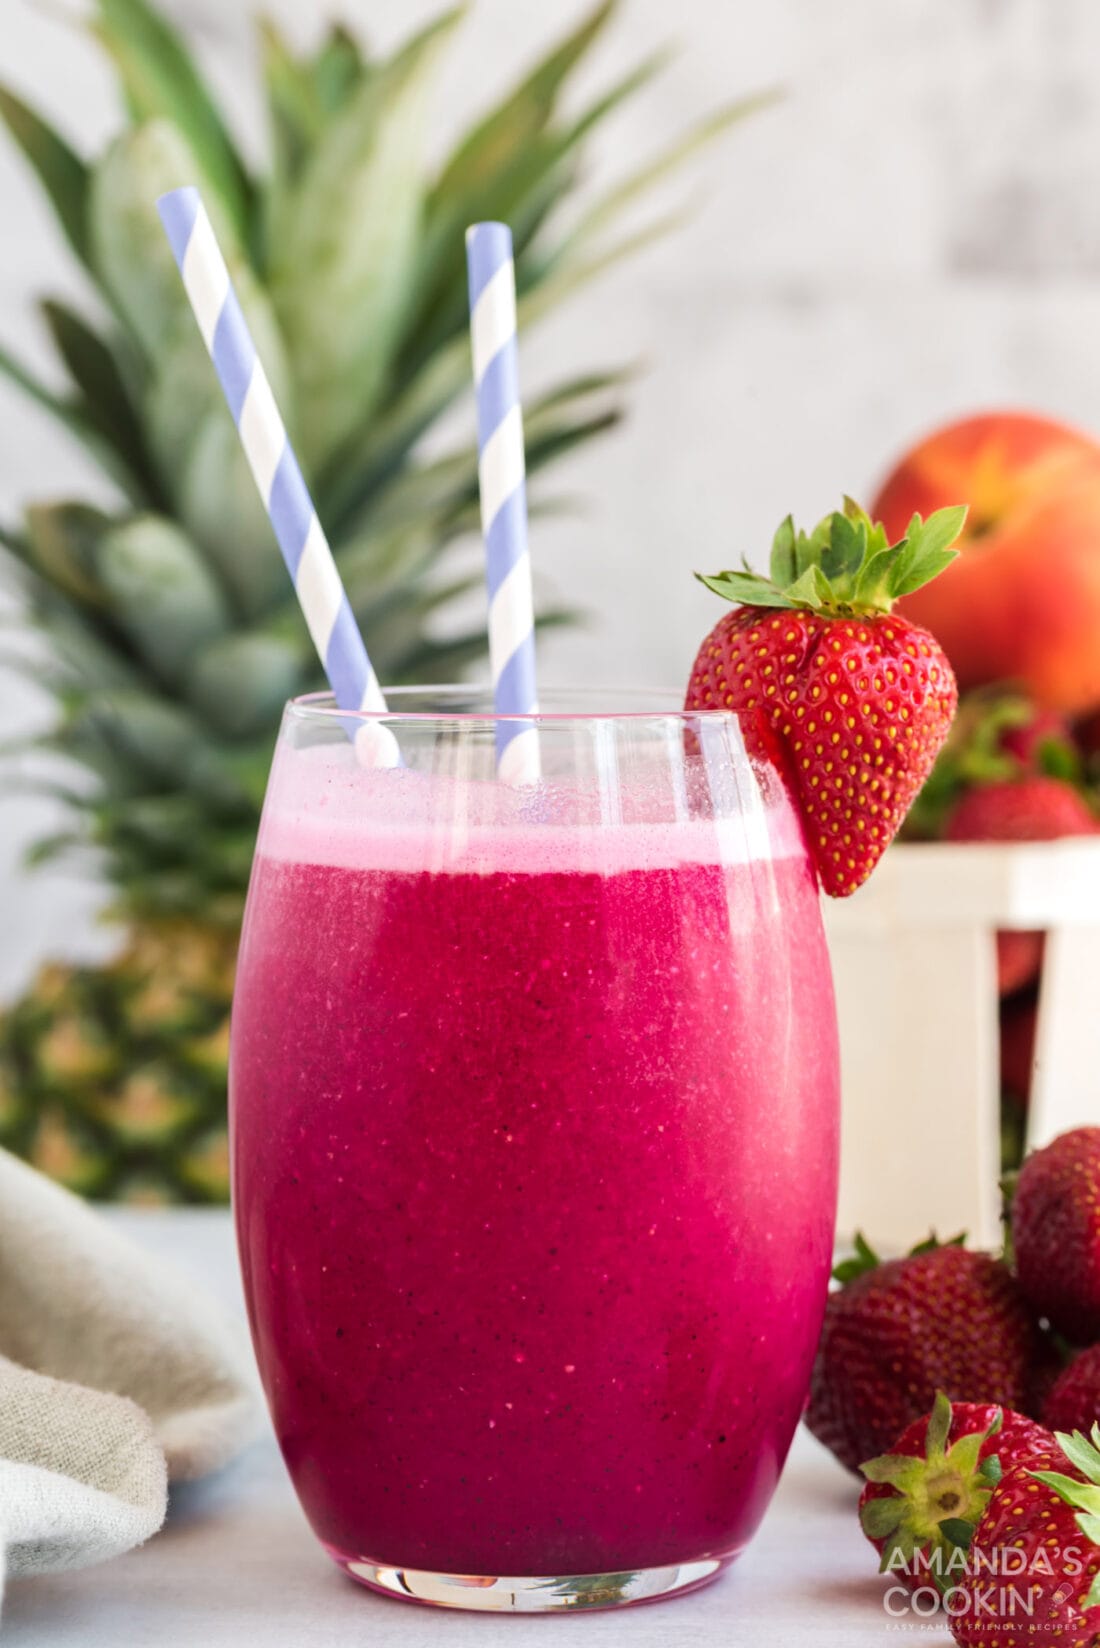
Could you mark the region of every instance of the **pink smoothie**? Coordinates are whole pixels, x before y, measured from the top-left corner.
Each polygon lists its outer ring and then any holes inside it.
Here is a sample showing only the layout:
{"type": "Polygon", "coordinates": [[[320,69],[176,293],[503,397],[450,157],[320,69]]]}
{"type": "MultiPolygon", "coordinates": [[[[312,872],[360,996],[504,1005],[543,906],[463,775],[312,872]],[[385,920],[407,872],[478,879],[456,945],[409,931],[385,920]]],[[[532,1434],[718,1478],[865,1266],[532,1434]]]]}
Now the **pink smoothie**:
{"type": "Polygon", "coordinates": [[[721,848],[714,826],[624,825],[611,830],[473,828],[458,850],[439,855],[426,833],[324,827],[270,804],[251,889],[234,1012],[232,1075],[235,1204],[254,1341],[279,1441],[311,1525],[336,1558],[459,1574],[554,1575],[631,1570],[735,1553],[751,1535],[773,1492],[804,1398],[824,1302],[834,1219],[838,1085],[833,1003],[816,890],[796,836],[773,831],[771,858],[721,848]]]}

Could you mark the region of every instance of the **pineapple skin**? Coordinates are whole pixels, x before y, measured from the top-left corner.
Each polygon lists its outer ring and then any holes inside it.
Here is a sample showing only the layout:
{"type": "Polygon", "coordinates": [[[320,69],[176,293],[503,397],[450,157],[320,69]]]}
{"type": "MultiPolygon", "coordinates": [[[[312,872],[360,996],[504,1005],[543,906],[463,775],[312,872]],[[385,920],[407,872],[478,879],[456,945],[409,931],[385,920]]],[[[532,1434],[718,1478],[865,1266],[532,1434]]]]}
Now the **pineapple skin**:
{"type": "Polygon", "coordinates": [[[72,1190],[89,1197],[153,1205],[178,1202],[221,1203],[227,1198],[229,1183],[225,1101],[230,1007],[237,940],[236,930],[181,920],[146,924],[131,929],[119,957],[103,968],[46,964],[21,1000],[0,1019],[0,1143],[72,1190]]]}

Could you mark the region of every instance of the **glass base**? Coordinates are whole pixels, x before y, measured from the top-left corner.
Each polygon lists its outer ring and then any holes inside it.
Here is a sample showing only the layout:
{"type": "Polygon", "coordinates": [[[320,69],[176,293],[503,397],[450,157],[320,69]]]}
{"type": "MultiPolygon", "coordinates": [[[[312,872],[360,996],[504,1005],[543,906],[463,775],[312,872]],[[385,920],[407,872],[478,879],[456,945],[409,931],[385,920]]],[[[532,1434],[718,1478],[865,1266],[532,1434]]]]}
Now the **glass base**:
{"type": "Polygon", "coordinates": [[[625,1572],[563,1576],[498,1577],[434,1573],[373,1563],[363,1559],[334,1558],[350,1577],[373,1590],[422,1604],[473,1611],[535,1613],[571,1609],[607,1609],[650,1601],[693,1589],[710,1581],[733,1560],[732,1555],[670,1566],[625,1572]]]}

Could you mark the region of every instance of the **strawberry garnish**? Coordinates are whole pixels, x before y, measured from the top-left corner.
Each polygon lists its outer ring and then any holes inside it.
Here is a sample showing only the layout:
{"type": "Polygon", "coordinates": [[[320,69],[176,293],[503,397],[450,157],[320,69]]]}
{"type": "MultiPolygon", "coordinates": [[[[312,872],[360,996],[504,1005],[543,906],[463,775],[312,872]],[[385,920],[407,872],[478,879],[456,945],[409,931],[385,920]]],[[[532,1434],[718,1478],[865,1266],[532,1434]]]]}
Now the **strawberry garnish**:
{"type": "Polygon", "coordinates": [[[754,730],[755,716],[764,715],[777,744],[779,761],[802,815],[808,841],[824,890],[835,896],[849,895],[866,879],[896,832],[947,736],[957,699],[953,670],[933,636],[891,611],[894,600],[922,586],[954,560],[953,542],[963,527],[965,508],[943,509],[924,521],[914,515],[905,537],[891,545],[883,529],[847,498],[843,510],[826,517],[809,536],[785,519],[774,537],[768,577],[746,568],[701,579],[712,591],[737,604],[716,626],[697,653],[685,707],[743,712],[746,738],[757,754],[774,754],[754,730]]]}

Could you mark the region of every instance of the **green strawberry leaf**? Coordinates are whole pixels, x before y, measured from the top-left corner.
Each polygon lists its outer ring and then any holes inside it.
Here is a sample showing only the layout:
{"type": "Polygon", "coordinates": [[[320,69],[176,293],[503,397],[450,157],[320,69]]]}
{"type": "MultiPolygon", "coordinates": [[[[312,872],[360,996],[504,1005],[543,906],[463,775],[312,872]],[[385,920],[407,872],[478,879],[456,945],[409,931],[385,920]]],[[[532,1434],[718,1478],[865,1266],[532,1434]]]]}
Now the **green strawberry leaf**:
{"type": "Polygon", "coordinates": [[[938,1525],[945,1538],[951,1545],[964,1550],[968,1549],[972,1541],[974,1533],[974,1528],[970,1523],[958,1518],[949,1518],[941,1521],[938,1525]]]}
{"type": "Polygon", "coordinates": [[[758,574],[730,570],[713,576],[695,574],[699,581],[724,599],[746,606],[793,608],[798,604],[795,599],[782,595],[767,581],[760,578],[758,574]]]}
{"type": "Polygon", "coordinates": [[[916,542],[922,554],[939,553],[953,546],[964,528],[968,510],[966,505],[957,505],[939,509],[922,522],[919,515],[914,514],[907,529],[907,537],[911,543],[916,542]]]}
{"type": "Polygon", "coordinates": [[[1056,1439],[1062,1451],[1070,1462],[1093,1484],[1100,1485],[1100,1452],[1094,1442],[1090,1442],[1079,1431],[1070,1434],[1055,1432],[1056,1439]]]}
{"type": "Polygon", "coordinates": [[[772,580],[781,590],[796,581],[799,571],[796,549],[796,534],[792,515],[788,515],[780,524],[773,537],[770,559],[770,575],[772,580]]]}
{"type": "Polygon", "coordinates": [[[967,514],[965,505],[938,510],[924,522],[918,515],[913,515],[907,530],[904,550],[893,567],[888,588],[889,598],[897,598],[914,591],[933,579],[957,558],[958,551],[950,548],[962,530],[967,514]]]}
{"type": "Polygon", "coordinates": [[[894,567],[889,587],[890,598],[899,598],[911,593],[929,583],[958,558],[958,551],[946,550],[923,555],[920,559],[909,563],[907,572],[899,570],[906,557],[902,556],[894,567]]]}
{"type": "Polygon", "coordinates": [[[878,1267],[881,1261],[862,1233],[857,1231],[854,1238],[855,1255],[838,1263],[832,1271],[832,1278],[843,1285],[878,1267]]]}
{"type": "Polygon", "coordinates": [[[933,1231],[929,1236],[916,1244],[909,1250],[909,1257],[913,1257],[936,1251],[945,1247],[965,1247],[967,1236],[967,1232],[961,1232],[946,1241],[941,1241],[933,1231]]]}
{"type": "Polygon", "coordinates": [[[917,1540],[911,1528],[904,1524],[886,1542],[883,1548],[879,1569],[880,1573],[891,1573],[898,1569],[904,1572],[910,1571],[916,1554],[917,1540]]]}
{"type": "Polygon", "coordinates": [[[870,1483],[893,1486],[903,1493],[919,1485],[923,1477],[924,1462],[909,1455],[893,1455],[887,1454],[861,1464],[860,1471],[870,1483]]]}
{"type": "MultiPolygon", "coordinates": [[[[846,495],[843,507],[820,520],[810,534],[796,530],[789,516],[780,525],[772,541],[769,580],[759,579],[751,591],[725,574],[716,592],[744,604],[803,607],[829,618],[888,613],[895,597],[920,587],[952,561],[957,552],[947,547],[965,520],[965,509],[938,510],[926,523],[914,515],[906,536],[891,546],[881,523],[875,523],[846,495]]],[[[746,576],[752,571],[746,561],[746,576]]]]}
{"type": "MultiPolygon", "coordinates": [[[[950,1400],[943,1391],[937,1391],[926,1434],[926,1457],[930,1459],[935,1456],[943,1455],[950,1430],[952,1413],[950,1400]]],[[[977,1457],[971,1463],[972,1469],[977,1457]]]]}
{"type": "Polygon", "coordinates": [[[861,1526],[868,1537],[873,1540],[887,1538],[898,1530],[904,1510],[904,1503],[899,1495],[891,1495],[868,1500],[860,1509],[859,1514],[861,1526]]]}
{"type": "Polygon", "coordinates": [[[854,582],[853,599],[856,604],[872,606],[884,596],[888,594],[892,569],[907,545],[903,539],[897,546],[881,548],[870,554],[859,569],[854,582]]]}
{"type": "Polygon", "coordinates": [[[1032,1471],[1027,1474],[1052,1489],[1063,1502],[1072,1508],[1084,1511],[1092,1515],[1100,1515],[1100,1491],[1094,1486],[1066,1476],[1062,1473],[1045,1471],[1032,1471]]]}
{"type": "Polygon", "coordinates": [[[817,610],[830,603],[832,596],[831,586],[820,565],[812,562],[786,592],[787,604],[817,610]]]}
{"type": "Polygon", "coordinates": [[[1036,751],[1036,763],[1041,774],[1073,784],[1080,784],[1082,780],[1082,764],[1080,753],[1064,739],[1053,735],[1041,740],[1036,751]]]}
{"type": "Polygon", "coordinates": [[[799,529],[796,533],[794,546],[795,574],[796,579],[808,570],[814,563],[817,552],[817,548],[803,529],[799,529]]]}
{"type": "MultiPolygon", "coordinates": [[[[961,1437],[945,1454],[948,1463],[961,1474],[968,1476],[980,1474],[980,1450],[988,1438],[986,1433],[974,1432],[961,1437]]],[[[944,1397],[947,1408],[947,1423],[950,1427],[950,1405],[944,1397]]],[[[942,1447],[946,1444],[947,1434],[944,1430],[942,1447]]]]}
{"type": "Polygon", "coordinates": [[[867,545],[867,530],[863,520],[853,520],[845,513],[835,512],[830,518],[830,527],[828,539],[822,546],[821,569],[831,583],[856,576],[864,559],[867,545]]]}

